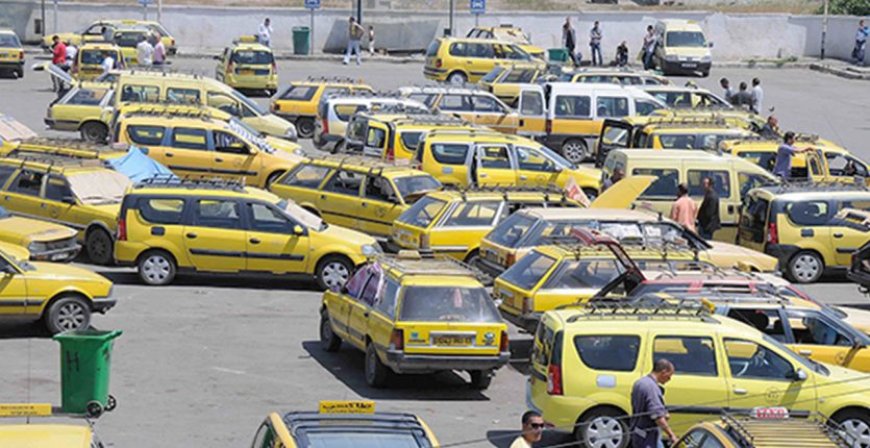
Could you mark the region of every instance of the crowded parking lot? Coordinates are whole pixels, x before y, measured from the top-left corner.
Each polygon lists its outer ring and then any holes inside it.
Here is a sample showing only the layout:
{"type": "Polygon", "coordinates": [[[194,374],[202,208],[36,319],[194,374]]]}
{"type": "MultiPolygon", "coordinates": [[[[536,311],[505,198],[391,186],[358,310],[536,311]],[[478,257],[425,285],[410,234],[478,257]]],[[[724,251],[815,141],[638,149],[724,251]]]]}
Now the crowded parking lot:
{"type": "MultiPolygon", "coordinates": [[[[248,446],[264,417],[273,411],[315,410],[320,400],[374,400],[378,412],[404,412],[418,415],[430,426],[442,446],[508,446],[518,435],[520,417],[528,409],[527,383],[530,377],[546,382],[547,369],[554,366],[534,360],[535,353],[542,354],[542,347],[535,349],[535,329],[540,319],[555,328],[562,323],[555,305],[535,310],[546,317],[536,316],[530,332],[513,323],[503,324],[499,312],[505,316],[504,298],[497,293],[509,289],[509,279],[496,280],[492,298],[499,300],[479,307],[492,308],[492,318],[501,326],[486,330],[492,334],[470,336],[482,340],[493,338],[485,344],[508,355],[499,364],[454,364],[456,370],[431,373],[438,368],[408,368],[413,360],[392,358],[372,361],[366,344],[353,343],[354,334],[351,323],[343,322],[346,329],[342,334],[337,318],[324,336],[324,308],[331,313],[354,293],[341,290],[344,282],[355,278],[354,273],[367,259],[393,259],[381,252],[396,252],[396,249],[418,249],[426,259],[422,241],[440,241],[435,227],[424,231],[427,235],[412,238],[413,244],[402,244],[400,230],[414,232],[412,222],[403,218],[407,214],[378,215],[382,222],[357,218],[368,211],[341,210],[345,205],[336,199],[325,200],[325,194],[318,194],[323,201],[310,200],[303,193],[293,192],[301,183],[294,183],[295,166],[322,168],[314,178],[347,165],[369,178],[376,177],[396,186],[402,211],[411,210],[426,199],[443,202],[472,203],[474,193],[456,193],[461,198],[447,198],[448,192],[435,192],[431,186],[451,183],[436,172],[447,173],[446,162],[433,172],[387,174],[392,169],[368,160],[376,160],[378,147],[366,141],[362,152],[369,154],[374,148],[376,157],[350,156],[335,163],[335,167],[321,160],[329,160],[310,138],[293,136],[302,152],[292,154],[294,166],[282,168],[280,177],[248,176],[246,185],[269,188],[275,194],[239,192],[237,187],[209,187],[196,184],[176,197],[172,187],[159,184],[128,186],[135,194],[125,191],[118,218],[106,223],[107,235],[117,239],[114,254],[99,264],[91,261],[98,252],[100,242],[84,239],[82,252],[72,265],[101,275],[114,284],[111,294],[118,301],[114,308],[104,314],[94,314],[89,322],[95,329],[120,329],[124,334],[116,342],[112,356],[111,394],[117,399],[117,407],[96,420],[95,430],[103,441],[116,446],[248,446]],[[136,228],[138,222],[148,223],[147,213],[161,216],[149,222],[166,228],[166,235],[192,238],[190,230],[176,230],[170,218],[163,217],[174,212],[186,216],[195,212],[184,208],[175,210],[168,201],[199,201],[220,188],[233,188],[233,193],[253,207],[254,201],[265,201],[293,217],[300,224],[280,231],[311,238],[311,253],[323,247],[348,247],[325,250],[322,259],[329,260],[350,260],[351,263],[320,263],[296,271],[300,276],[284,275],[295,271],[283,266],[280,270],[264,264],[255,271],[267,271],[271,274],[265,278],[237,274],[240,269],[218,266],[204,255],[202,265],[195,261],[189,266],[169,264],[164,268],[167,259],[142,257],[149,252],[135,246],[157,235],[152,229],[157,227],[136,228]],[[397,177],[422,177],[425,173],[433,182],[405,195],[397,177]],[[399,371],[404,367],[408,375],[392,375],[386,383],[383,380],[386,370],[369,372],[372,362],[377,368],[399,371]],[[335,344],[329,344],[329,339],[339,337],[345,341],[337,352],[335,344]],[[161,272],[172,272],[172,278],[160,277],[161,272]],[[392,249],[385,239],[403,247],[392,249]],[[150,198],[158,202],[147,207],[144,204],[150,198]],[[301,207],[291,208],[286,204],[295,201],[301,207]],[[155,269],[150,282],[146,269],[155,269]],[[326,222],[336,234],[328,234],[326,222]],[[325,299],[323,290],[332,290],[325,299]]],[[[802,69],[718,68],[714,63],[708,77],[669,76],[670,83],[683,87],[688,81],[719,95],[722,91],[718,80],[728,78],[732,84],[760,78],[764,89],[765,111],[760,112],[762,121],[774,114],[782,130],[817,135],[846,149],[860,160],[870,160],[870,150],[865,146],[870,127],[865,112],[869,98],[866,81],[850,80],[802,69]]],[[[56,402],[59,381],[57,345],[38,322],[3,323],[0,328],[0,355],[4,373],[0,375],[0,402],[56,402]]],[[[422,58],[397,63],[381,57],[364,60],[362,65],[343,65],[340,59],[324,58],[319,60],[279,59],[273,64],[279,75],[276,97],[250,94],[252,100],[264,111],[281,111],[272,104],[292,82],[340,77],[353,83],[364,83],[380,93],[425,84],[422,58]]],[[[80,138],[78,134],[46,128],[47,109],[58,96],[52,89],[52,79],[44,72],[28,72],[23,79],[0,78],[0,112],[30,128],[40,137],[80,138]]],[[[853,306],[855,310],[866,307],[867,298],[842,270],[802,283],[800,265],[791,271],[782,271],[791,260],[770,258],[770,267],[753,269],[787,284],[802,296],[825,306],[853,306]],[[795,282],[788,283],[783,276],[795,282]]],[[[461,285],[472,292],[492,286],[492,281],[479,281],[476,270],[457,274],[457,266],[418,266],[411,262],[380,267],[387,289],[392,282],[409,291],[416,286],[414,276],[430,276],[438,278],[418,280],[424,286],[461,285]]],[[[172,119],[172,112],[129,111],[124,126],[160,126],[160,120],[184,123],[182,119],[200,124],[216,122],[210,132],[246,136],[223,119],[182,112],[172,119]],[[145,121],[135,121],[144,115],[145,121]]],[[[447,256],[477,266],[472,247],[499,223],[509,219],[496,220],[479,235],[448,234],[441,246],[452,246],[454,249],[445,249],[447,256]],[[461,256],[455,256],[455,246],[463,246],[461,256]]],[[[383,339],[383,345],[395,348],[394,336],[406,337],[405,348],[417,331],[438,331],[422,327],[401,327],[401,319],[394,315],[405,313],[407,304],[386,312],[396,318],[388,330],[369,328],[372,340],[383,339]]],[[[227,63],[203,57],[174,57],[167,71],[212,77],[216,65],[227,63]]],[[[564,195],[572,182],[579,189],[584,170],[597,170],[592,159],[579,164],[568,161],[560,173],[573,175],[571,180],[556,179],[553,195],[564,195]]],[[[749,340],[760,346],[774,347],[756,331],[727,319],[728,337],[749,340]]],[[[571,260],[587,256],[579,249],[556,253],[556,249],[512,256],[516,266],[542,254],[561,260],[571,260]]],[[[230,231],[204,235],[200,231],[202,241],[211,237],[212,245],[200,250],[229,251],[234,243],[230,231]]],[[[575,415],[558,415],[557,405],[544,409],[544,419],[564,429],[576,420],[575,415]]],[[[594,208],[598,195],[603,203],[613,199],[603,195],[599,177],[594,178],[594,188],[582,189],[594,208]]],[[[178,174],[177,163],[157,150],[161,143],[152,143],[150,156],[178,174]]],[[[504,193],[497,213],[505,213],[505,217],[520,207],[510,208],[521,201],[504,193]]],[[[714,248],[699,259],[715,264],[717,269],[737,267],[737,262],[716,260],[714,248]]],[[[455,132],[485,134],[493,131],[460,129],[430,131],[433,141],[455,132]]],[[[576,239],[566,243],[564,239],[551,243],[593,246],[602,242],[590,242],[588,235],[565,234],[576,239]]],[[[571,430],[567,434],[545,434],[546,445],[568,443],[572,440],[571,430]]],[[[566,326],[564,332],[576,332],[578,338],[597,334],[594,326],[566,326]]],[[[569,299],[559,305],[571,306],[598,291],[565,293],[569,299]]],[[[352,152],[352,125],[366,113],[361,112],[348,122],[346,152],[352,152]]],[[[631,258],[652,265],[661,258],[658,254],[645,259],[641,252],[626,251],[631,258]]],[[[689,407],[684,390],[670,393],[665,398],[689,407]]],[[[842,200],[849,203],[841,208],[867,209],[867,204],[851,197],[842,200]]],[[[572,365],[562,365],[561,378],[569,389],[572,365]]],[[[426,161],[423,150],[431,147],[420,142],[415,156],[423,167],[426,161]]],[[[546,393],[533,380],[529,393],[539,398],[546,393]]],[[[28,65],[47,57],[28,50],[28,65]]],[[[736,203],[726,206],[738,209],[747,203],[735,191],[736,203]]],[[[498,196],[508,189],[497,183],[489,187],[498,196]]],[[[378,128],[378,119],[367,117],[369,130],[378,128]]],[[[675,197],[665,198],[664,220],[675,197]]],[[[684,422],[674,428],[682,435],[691,425],[684,422]]],[[[400,129],[402,123],[383,117],[382,121],[400,129]]],[[[629,173],[652,175],[648,182],[655,182],[663,173],[629,173]]],[[[519,144],[508,139],[491,144],[507,146],[519,144]]],[[[595,310],[578,319],[595,321],[595,310]]],[[[295,253],[280,252],[270,258],[292,257],[295,253]]],[[[779,224],[779,238],[786,238],[786,226],[779,224]]],[[[833,407],[817,410],[828,415],[839,410],[833,407]]],[[[548,181],[530,187],[554,188],[548,181]]],[[[686,260],[699,261],[698,249],[686,260]]],[[[606,174],[613,175],[613,167],[603,163],[606,174]]],[[[304,122],[295,121],[295,131],[298,135],[304,122]]],[[[668,273],[680,270],[679,265],[668,265],[668,273]]],[[[866,391],[856,401],[864,403],[866,416],[866,391]]],[[[733,210],[735,229],[741,212],[733,210]]],[[[866,229],[857,248],[868,241],[866,229]]],[[[548,156],[549,153],[534,147],[531,143],[523,144],[548,156]]],[[[95,157],[110,160],[107,150],[95,157]]],[[[788,406],[771,400],[765,406],[788,406]]],[[[539,207],[550,199],[534,199],[539,207]]],[[[323,124],[318,122],[314,129],[323,133],[323,124]]],[[[552,158],[562,163],[564,152],[552,158]]],[[[658,269],[642,264],[644,272],[658,269]]],[[[365,189],[360,183],[351,185],[359,191],[365,189]]],[[[37,163],[20,156],[21,163],[37,163]]],[[[394,169],[412,171],[404,164],[394,169]]],[[[458,295],[443,299],[455,303],[458,295]]],[[[232,229],[219,222],[215,228],[232,229]]],[[[641,310],[650,307],[648,304],[635,305],[641,310]]],[[[630,263],[619,270],[632,271],[630,263]]],[[[616,149],[631,155],[632,149],[616,149]]],[[[247,244],[260,244],[252,237],[247,244]]],[[[370,303],[374,306],[381,303],[377,298],[370,303]]],[[[403,300],[410,303],[410,296],[406,293],[403,300]]],[[[254,210],[247,219],[255,220],[254,210]]],[[[438,222],[449,222],[447,215],[438,222]]],[[[781,193],[775,186],[772,195],[781,193]]],[[[652,360],[640,361],[652,366],[652,360]]],[[[696,417],[691,424],[704,420],[696,417]]],[[[608,254],[606,259],[620,259],[608,254]]],[[[462,342],[445,342],[445,346],[462,342]]],[[[745,240],[738,249],[747,247],[745,240]]],[[[823,190],[823,195],[836,196],[823,190]]],[[[781,349],[777,341],[774,351],[781,349]]],[[[117,82],[124,83],[123,74],[117,82]]]]}

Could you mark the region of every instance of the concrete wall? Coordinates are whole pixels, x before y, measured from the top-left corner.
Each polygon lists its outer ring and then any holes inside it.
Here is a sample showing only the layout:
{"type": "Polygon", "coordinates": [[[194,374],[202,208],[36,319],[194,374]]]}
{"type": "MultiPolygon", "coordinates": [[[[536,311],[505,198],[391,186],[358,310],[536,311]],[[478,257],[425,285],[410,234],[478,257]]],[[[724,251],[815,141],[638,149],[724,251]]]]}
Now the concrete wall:
{"type": "MultiPolygon", "coordinates": [[[[685,18],[699,21],[713,44],[714,60],[729,60],[819,55],[822,23],[821,16],[797,16],[785,14],[725,14],[703,12],[646,13],[641,12],[518,12],[492,13],[479,17],[480,25],[514,24],[522,27],[537,45],[544,47],[558,46],[561,35],[561,24],[569,14],[581,40],[578,49],[588,58],[587,36],[593,21],[600,20],[604,35],[603,50],[606,58],[611,58],[617,45],[626,40],[633,55],[637,53],[646,26],[661,18],[685,18]]],[[[203,6],[164,6],[162,22],[178,40],[181,52],[199,50],[218,50],[242,34],[253,34],[264,17],[271,17],[274,29],[273,47],[285,50],[292,49],[292,27],[309,26],[310,16],[308,10],[285,8],[218,8],[203,6]]],[[[82,28],[94,20],[102,18],[138,18],[143,16],[143,8],[136,6],[67,3],[61,2],[58,8],[62,31],[82,28]]],[[[829,22],[826,47],[826,57],[849,59],[858,17],[832,17],[829,22]]],[[[38,3],[16,0],[0,0],[0,20],[13,21],[12,25],[30,41],[37,37],[33,30],[33,21],[40,16],[38,3]],[[30,18],[23,24],[21,16],[22,8],[31,9],[30,18]]],[[[363,22],[374,26],[422,21],[440,20],[439,30],[449,26],[446,12],[373,11],[364,13],[363,22]]],[[[320,52],[335,21],[346,21],[350,12],[346,10],[320,10],[315,13],[315,49],[320,52]]],[[[475,22],[474,17],[465,12],[455,15],[456,34],[464,34],[475,22]]],[[[47,33],[55,30],[52,3],[47,1],[47,33]]],[[[149,18],[156,18],[156,9],[149,9],[149,18]]]]}

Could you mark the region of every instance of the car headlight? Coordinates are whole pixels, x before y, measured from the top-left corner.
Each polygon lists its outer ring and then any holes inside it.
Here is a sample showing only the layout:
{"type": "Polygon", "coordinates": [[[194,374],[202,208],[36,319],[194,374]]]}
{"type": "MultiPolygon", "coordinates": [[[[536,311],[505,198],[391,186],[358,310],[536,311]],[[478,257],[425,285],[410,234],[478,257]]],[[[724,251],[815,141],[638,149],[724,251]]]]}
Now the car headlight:
{"type": "Polygon", "coordinates": [[[675,62],[680,60],[680,57],[676,55],[665,55],[665,60],[668,61],[675,62]]]}
{"type": "Polygon", "coordinates": [[[47,246],[45,243],[41,242],[31,242],[27,247],[30,252],[41,252],[47,250],[47,246]]]}
{"type": "Polygon", "coordinates": [[[290,140],[295,141],[297,140],[298,136],[297,131],[294,124],[293,126],[292,123],[287,129],[285,132],[285,137],[290,140]]]}
{"type": "Polygon", "coordinates": [[[361,246],[361,250],[362,254],[367,257],[372,257],[382,252],[379,246],[377,245],[367,245],[369,244],[361,246]]]}
{"type": "Polygon", "coordinates": [[[701,59],[702,62],[712,62],[712,56],[703,56],[701,59]]]}

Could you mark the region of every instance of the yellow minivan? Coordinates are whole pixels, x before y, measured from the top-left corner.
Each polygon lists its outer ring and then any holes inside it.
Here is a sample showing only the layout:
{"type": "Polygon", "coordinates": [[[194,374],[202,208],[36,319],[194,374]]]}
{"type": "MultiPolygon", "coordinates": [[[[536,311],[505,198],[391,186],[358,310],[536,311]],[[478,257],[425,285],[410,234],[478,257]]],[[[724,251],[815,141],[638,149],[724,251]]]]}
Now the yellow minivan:
{"type": "Polygon", "coordinates": [[[389,161],[397,160],[402,161],[407,161],[413,158],[417,151],[421,139],[429,132],[440,129],[449,130],[469,130],[474,128],[471,124],[461,119],[447,115],[435,114],[427,112],[417,113],[397,113],[389,111],[382,113],[359,113],[353,116],[346,128],[344,150],[351,152],[360,152],[365,155],[389,161]]]}
{"type": "Polygon", "coordinates": [[[425,104],[432,109],[441,113],[458,117],[476,125],[485,126],[500,132],[516,134],[519,126],[517,113],[491,93],[480,90],[462,87],[426,86],[428,87],[402,87],[398,90],[402,96],[417,100],[425,104]]]}
{"type": "MultiPolygon", "coordinates": [[[[790,179],[795,180],[810,180],[814,182],[853,182],[856,177],[862,177],[870,184],[870,167],[862,160],[847,150],[836,145],[827,145],[824,141],[812,138],[807,138],[797,142],[798,146],[808,146],[815,147],[816,151],[809,153],[801,153],[792,155],[790,179]]],[[[772,172],[776,157],[777,150],[782,143],[777,140],[744,139],[726,141],[722,142],[722,149],[736,156],[750,161],[772,172]]]]}
{"type": "Polygon", "coordinates": [[[712,42],[708,42],[702,28],[696,21],[681,19],[665,19],[657,22],[654,27],[657,43],[653,57],[653,61],[662,72],[667,75],[678,74],[698,74],[703,77],[708,77],[712,64],[712,55],[711,50],[712,42]]]}
{"type": "Polygon", "coordinates": [[[521,62],[534,63],[545,69],[547,63],[540,59],[534,58],[517,44],[506,41],[491,39],[440,37],[433,40],[426,51],[426,59],[423,71],[424,75],[427,79],[461,85],[469,82],[474,83],[478,81],[497,65],[521,62]]]}
{"type": "Polygon", "coordinates": [[[270,48],[255,42],[235,41],[231,47],[226,47],[220,55],[213,57],[218,61],[215,71],[215,78],[234,88],[239,90],[265,92],[269,97],[277,91],[278,83],[278,74],[273,52],[270,48]]]}
{"type": "Polygon", "coordinates": [[[533,64],[516,63],[518,64],[504,65],[497,66],[479,80],[477,84],[491,93],[511,107],[515,107],[518,100],[520,89],[522,85],[538,82],[547,76],[547,71],[533,64]]]}
{"type": "Polygon", "coordinates": [[[68,42],[80,47],[86,43],[105,41],[104,29],[112,32],[116,29],[126,27],[145,27],[153,33],[160,33],[162,41],[169,55],[173,55],[177,53],[177,48],[175,39],[163,25],[155,21],[128,19],[116,20],[118,19],[104,19],[95,21],[86,27],[74,32],[47,33],[43,39],[41,44],[42,48],[49,52],[52,44],[52,38],[55,34],[59,36],[60,40],[64,42],[68,42]]]}

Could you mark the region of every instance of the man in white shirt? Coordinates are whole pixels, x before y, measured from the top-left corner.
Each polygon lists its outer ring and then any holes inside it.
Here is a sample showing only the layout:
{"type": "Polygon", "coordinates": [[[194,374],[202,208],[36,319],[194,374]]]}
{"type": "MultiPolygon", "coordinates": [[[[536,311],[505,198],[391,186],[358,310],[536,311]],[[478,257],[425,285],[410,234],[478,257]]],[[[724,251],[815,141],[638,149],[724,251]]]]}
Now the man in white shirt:
{"type": "Polygon", "coordinates": [[[258,42],[266,47],[270,47],[271,41],[271,34],[273,30],[270,24],[270,18],[265,18],[264,22],[259,26],[258,33],[258,42]]]}
{"type": "Polygon", "coordinates": [[[149,43],[145,35],[139,35],[139,41],[136,47],[137,51],[137,61],[140,66],[151,66],[154,50],[153,46],[149,43]]]}
{"type": "Polygon", "coordinates": [[[78,50],[76,46],[72,45],[69,41],[67,41],[66,48],[66,57],[65,55],[67,65],[71,67],[75,62],[78,50]]]}
{"type": "Polygon", "coordinates": [[[752,111],[758,114],[763,114],[763,103],[764,93],[762,87],[760,86],[760,82],[759,78],[754,78],[752,81],[753,88],[752,89],[752,111]]]}
{"type": "Polygon", "coordinates": [[[101,63],[101,67],[104,74],[114,69],[115,64],[115,60],[109,52],[104,52],[103,55],[104,57],[101,63]]]}

